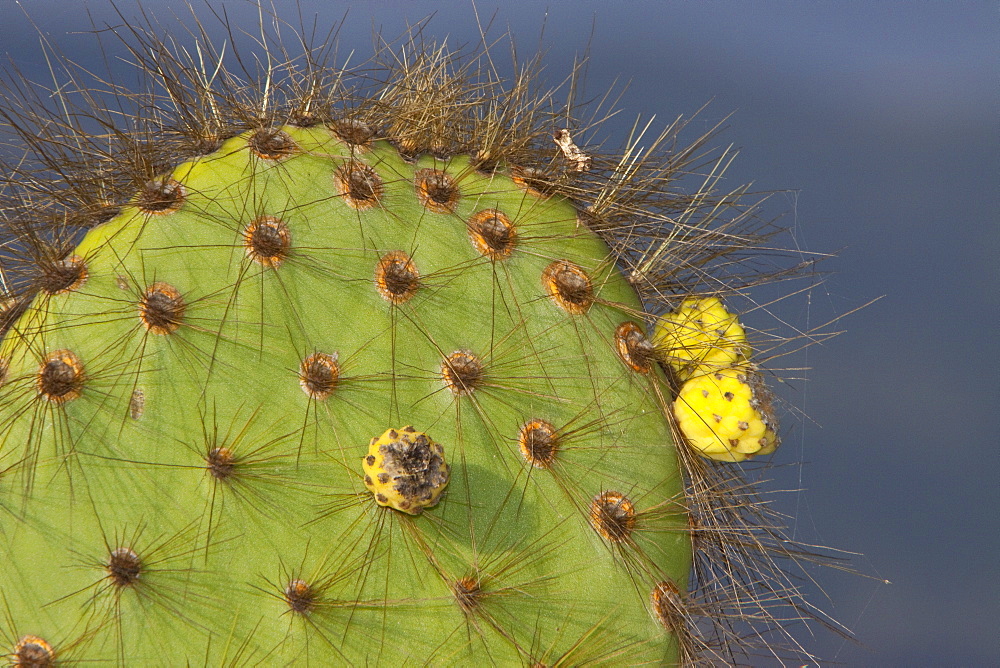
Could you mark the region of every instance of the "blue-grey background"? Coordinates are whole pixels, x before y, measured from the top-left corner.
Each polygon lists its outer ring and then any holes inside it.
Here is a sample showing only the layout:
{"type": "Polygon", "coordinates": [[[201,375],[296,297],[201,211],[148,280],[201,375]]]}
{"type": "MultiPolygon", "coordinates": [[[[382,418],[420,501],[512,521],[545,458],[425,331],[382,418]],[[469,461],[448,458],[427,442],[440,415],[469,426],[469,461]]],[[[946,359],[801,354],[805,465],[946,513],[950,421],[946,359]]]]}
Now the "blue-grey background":
{"type": "MultiPolygon", "coordinates": [[[[569,69],[574,57],[589,47],[587,91],[596,95],[617,82],[632,81],[620,104],[627,110],[602,133],[617,144],[639,112],[665,122],[711,103],[690,126],[689,139],[735,111],[718,143],[734,143],[741,151],[726,184],[753,181],[756,189],[783,191],[769,201],[768,210],[794,231],[785,241],[812,253],[840,252],[821,267],[831,273],[820,287],[770,309],[800,327],[817,325],[884,295],[883,299],[840,322],[846,333],[779,364],[808,367],[781,394],[809,417],[784,420],[785,442],[768,474],[777,508],[788,514],[791,531],[801,540],[859,553],[851,562],[863,577],[824,568],[809,569],[819,586],[807,585],[812,600],[857,634],[859,644],[820,630],[795,629],[798,639],[827,661],[853,665],[995,665],[1000,659],[1000,423],[998,259],[1000,252],[1000,5],[994,2],[877,3],[560,1],[489,3],[476,5],[484,22],[495,14],[493,35],[509,28],[524,55],[547,48],[545,77],[554,86],[569,69]]],[[[373,28],[394,36],[410,23],[437,12],[426,33],[456,46],[478,39],[472,2],[350,2],[301,0],[301,14],[324,25],[344,19],[340,53],[369,54],[373,28]]],[[[23,0],[22,4],[47,37],[84,66],[102,68],[91,36],[74,33],[94,23],[118,22],[105,2],[23,0]]],[[[38,37],[15,2],[0,0],[0,46],[30,78],[47,77],[38,37]]],[[[243,2],[228,2],[229,18],[253,30],[255,11],[243,2]]],[[[182,3],[161,0],[147,4],[166,27],[182,3]]],[[[747,323],[765,330],[775,322],[749,314],[747,323]]],[[[118,3],[127,17],[136,15],[134,0],[118,3]]],[[[294,21],[294,4],[276,5],[294,21]]]]}

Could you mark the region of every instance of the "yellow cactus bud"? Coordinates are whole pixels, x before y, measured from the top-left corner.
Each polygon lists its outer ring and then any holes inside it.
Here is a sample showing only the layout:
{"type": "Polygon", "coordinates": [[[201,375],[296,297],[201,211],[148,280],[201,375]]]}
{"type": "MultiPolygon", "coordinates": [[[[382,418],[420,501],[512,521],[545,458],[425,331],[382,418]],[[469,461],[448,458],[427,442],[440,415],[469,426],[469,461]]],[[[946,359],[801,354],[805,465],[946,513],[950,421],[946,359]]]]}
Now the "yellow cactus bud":
{"type": "Polygon", "coordinates": [[[377,503],[413,515],[420,514],[423,510],[436,504],[449,479],[449,468],[445,461],[442,446],[432,440],[424,433],[416,431],[411,425],[399,430],[390,428],[381,437],[370,440],[369,453],[363,458],[364,483],[373,494],[377,503]]]}
{"type": "Polygon", "coordinates": [[[719,461],[739,462],[756,455],[773,453],[778,444],[776,425],[766,393],[758,378],[745,368],[731,368],[693,377],[684,384],[673,406],[678,425],[689,444],[707,458],[719,461]]]}
{"type": "Polygon", "coordinates": [[[674,369],[682,382],[697,375],[709,373],[732,366],[747,359],[749,352],[745,332],[736,315],[727,311],[720,300],[716,297],[704,298],[689,297],[682,302],[681,306],[672,312],[660,317],[656,325],[653,342],[659,356],[674,369]]]}

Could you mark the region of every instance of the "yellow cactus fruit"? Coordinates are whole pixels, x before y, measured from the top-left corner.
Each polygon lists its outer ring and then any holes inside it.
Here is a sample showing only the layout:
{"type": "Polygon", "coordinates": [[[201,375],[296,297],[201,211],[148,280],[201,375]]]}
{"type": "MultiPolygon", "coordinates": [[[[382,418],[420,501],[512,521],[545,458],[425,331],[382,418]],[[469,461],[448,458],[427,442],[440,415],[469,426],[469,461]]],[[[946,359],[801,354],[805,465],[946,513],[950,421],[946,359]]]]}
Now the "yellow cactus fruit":
{"type": "Polygon", "coordinates": [[[717,297],[702,298],[690,297],[684,300],[679,308],[659,318],[654,333],[653,342],[659,356],[674,369],[681,381],[703,374],[726,368],[745,360],[750,353],[744,330],[736,315],[728,312],[717,297]]]}
{"type": "Polygon", "coordinates": [[[446,486],[449,478],[449,468],[445,460],[442,446],[422,432],[416,431],[411,425],[400,429],[388,429],[381,437],[370,440],[369,453],[363,458],[364,483],[373,494],[377,503],[413,515],[419,515],[424,509],[435,505],[446,486]]]}
{"type": "Polygon", "coordinates": [[[744,368],[731,368],[693,377],[685,383],[672,407],[680,429],[689,444],[705,457],[716,461],[739,462],[753,456],[772,453],[778,447],[777,426],[766,391],[757,375],[744,368]]]}

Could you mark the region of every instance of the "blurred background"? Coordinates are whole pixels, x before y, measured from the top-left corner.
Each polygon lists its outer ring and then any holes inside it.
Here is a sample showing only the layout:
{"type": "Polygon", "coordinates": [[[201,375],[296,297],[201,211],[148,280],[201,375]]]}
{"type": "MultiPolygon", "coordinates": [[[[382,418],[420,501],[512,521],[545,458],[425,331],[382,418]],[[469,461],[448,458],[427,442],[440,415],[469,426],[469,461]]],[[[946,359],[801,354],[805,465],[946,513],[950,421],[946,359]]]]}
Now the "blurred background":
{"type": "MultiPolygon", "coordinates": [[[[621,112],[594,137],[614,148],[623,143],[636,117],[656,115],[655,128],[700,110],[681,137],[692,140],[729,116],[716,144],[740,149],[724,186],[753,182],[753,190],[775,191],[763,210],[790,231],[780,242],[807,256],[837,253],[817,268],[827,273],[815,288],[743,317],[748,326],[768,331],[780,320],[807,330],[882,298],[833,325],[844,334],[773,363],[790,379],[778,391],[789,408],[783,420],[784,444],[764,473],[775,509],[787,515],[789,531],[799,541],[842,549],[859,576],[824,567],[809,568],[808,599],[855,633],[855,642],[818,628],[793,628],[796,638],[828,664],[896,666],[933,665],[995,665],[1000,655],[1000,336],[1000,4],[993,2],[766,3],[637,1],[508,2],[347,2],[316,0],[274,5],[292,23],[317,21],[322,31],[341,20],[339,59],[367,57],[376,31],[395,37],[409,25],[435,13],[424,34],[455,47],[478,41],[480,21],[495,38],[510,30],[523,58],[545,49],[544,81],[555,87],[586,52],[588,59],[585,97],[599,96],[612,86],[621,92],[621,112]]],[[[100,71],[104,58],[87,30],[122,21],[104,1],[0,0],[0,52],[30,78],[48,81],[47,66],[33,22],[67,57],[100,71]]],[[[239,1],[209,4],[249,31],[255,28],[256,9],[239,1]]],[[[166,27],[189,14],[181,2],[158,0],[146,7],[166,27]]],[[[204,3],[194,3],[212,35],[225,38],[204,3]]],[[[123,17],[138,16],[136,0],[118,2],[123,17]]],[[[753,297],[762,303],[777,294],[766,290],[753,297]]]]}

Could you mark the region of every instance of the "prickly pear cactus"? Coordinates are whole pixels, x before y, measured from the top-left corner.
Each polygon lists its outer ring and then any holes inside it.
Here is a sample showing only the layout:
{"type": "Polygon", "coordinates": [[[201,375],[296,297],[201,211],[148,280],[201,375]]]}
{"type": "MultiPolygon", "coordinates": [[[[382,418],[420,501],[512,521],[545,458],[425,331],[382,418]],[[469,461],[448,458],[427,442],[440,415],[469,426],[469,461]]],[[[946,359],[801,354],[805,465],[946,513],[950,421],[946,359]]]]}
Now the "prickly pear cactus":
{"type": "Polygon", "coordinates": [[[466,156],[406,160],[385,140],[353,145],[322,125],[245,132],[146,186],[117,216],[91,230],[66,262],[65,283],[42,291],[12,327],[0,353],[6,362],[4,443],[25,463],[9,477],[24,491],[24,522],[7,536],[12,551],[48,555],[5,568],[3,589],[13,618],[46,639],[91,635],[87,660],[112,660],[117,652],[140,664],[178,665],[240,642],[248,653],[288,661],[401,663],[456,660],[486,648],[497,663],[512,663],[566,639],[602,631],[637,658],[675,657],[676,649],[650,606],[650,594],[661,580],[684,583],[691,561],[678,460],[655,388],[660,373],[641,352],[637,295],[616,269],[608,248],[562,196],[543,194],[505,167],[479,172],[466,156]]]}
{"type": "MultiPolygon", "coordinates": [[[[729,659],[747,651],[730,620],[754,622],[731,612],[764,602],[743,570],[786,549],[771,527],[749,524],[739,508],[743,483],[732,461],[773,451],[755,441],[721,463],[677,426],[678,379],[671,365],[687,348],[646,339],[659,315],[705,289],[693,276],[721,255],[711,192],[677,197],[669,183],[691,155],[662,162],[595,155],[575,143],[564,113],[545,113],[550,98],[526,99],[531,73],[504,89],[488,70],[472,85],[469,62],[405,44],[373,90],[347,93],[344,73],[311,59],[300,70],[293,60],[258,89],[137,29],[131,36],[139,63],[169,94],[111,92],[138,105],[125,129],[90,135],[71,116],[49,125],[43,112],[7,103],[7,129],[29,138],[31,158],[8,166],[3,218],[10,233],[0,349],[0,517],[2,628],[11,664],[457,665],[656,664],[729,659]],[[56,180],[43,178],[68,151],[75,162],[56,180]],[[671,208],[688,216],[684,229],[669,226],[671,208]]],[[[84,94],[90,119],[115,116],[84,94]]],[[[688,424],[709,418],[690,400],[688,424]]]]}

